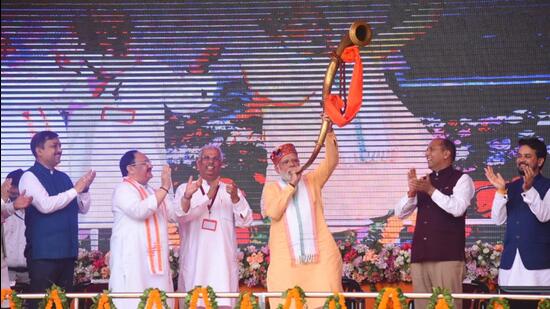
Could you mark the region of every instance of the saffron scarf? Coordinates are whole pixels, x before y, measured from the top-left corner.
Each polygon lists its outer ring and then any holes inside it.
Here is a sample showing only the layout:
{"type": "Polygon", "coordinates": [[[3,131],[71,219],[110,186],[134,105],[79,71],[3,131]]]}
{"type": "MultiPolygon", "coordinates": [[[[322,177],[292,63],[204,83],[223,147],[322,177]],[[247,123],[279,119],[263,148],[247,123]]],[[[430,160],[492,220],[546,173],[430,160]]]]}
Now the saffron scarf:
{"type": "MultiPolygon", "coordinates": [[[[145,220],[146,246],[148,258],[147,259],[149,266],[150,273],[159,275],[164,274],[163,255],[162,257],[163,250],[160,233],[159,219],[156,213],[145,220]]],[[[123,182],[127,183],[137,190],[142,200],[146,199],[150,194],[146,189],[134,180],[126,177],[123,182]]],[[[164,201],[161,206],[164,210],[164,201]]]]}

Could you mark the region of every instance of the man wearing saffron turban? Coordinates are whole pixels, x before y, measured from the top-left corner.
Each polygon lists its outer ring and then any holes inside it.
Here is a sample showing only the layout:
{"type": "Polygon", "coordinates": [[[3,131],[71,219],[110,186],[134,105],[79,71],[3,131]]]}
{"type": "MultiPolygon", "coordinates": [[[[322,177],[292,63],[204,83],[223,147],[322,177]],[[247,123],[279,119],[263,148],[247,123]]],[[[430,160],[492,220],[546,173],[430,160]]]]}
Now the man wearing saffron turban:
{"type": "MultiPolygon", "coordinates": [[[[269,246],[271,256],[267,276],[267,287],[269,292],[275,292],[284,291],[297,285],[307,292],[337,292],[342,291],[341,279],[342,275],[342,262],[339,250],[328,228],[324,217],[321,190],[338,164],[338,148],[334,132],[330,128],[325,142],[326,150],[325,159],[311,172],[304,175],[297,173],[300,167],[300,163],[296,149],[293,144],[285,144],[280,146],[272,153],[271,159],[281,179],[265,184],[262,196],[262,212],[264,216],[271,218],[269,246]]],[[[324,300],[320,298],[312,298],[307,300],[309,308],[323,307],[324,300]]],[[[275,308],[281,300],[273,297],[270,301],[271,308],[275,308]]]]}

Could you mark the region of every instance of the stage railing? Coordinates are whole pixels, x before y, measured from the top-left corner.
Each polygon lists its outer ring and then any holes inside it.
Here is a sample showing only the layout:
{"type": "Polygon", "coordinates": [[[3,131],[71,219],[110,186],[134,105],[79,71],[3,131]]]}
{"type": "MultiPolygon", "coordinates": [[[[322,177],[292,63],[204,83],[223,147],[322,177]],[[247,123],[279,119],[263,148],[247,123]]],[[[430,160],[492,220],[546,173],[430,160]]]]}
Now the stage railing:
{"type": "MultiPolygon", "coordinates": [[[[510,300],[533,300],[550,299],[550,295],[544,295],[506,294],[483,294],[461,293],[452,293],[451,296],[455,299],[486,300],[496,297],[503,298],[510,300]]],[[[65,293],[66,297],[71,300],[75,300],[71,309],[79,309],[79,299],[90,299],[98,295],[98,293],[65,293]]],[[[254,294],[258,299],[259,304],[262,309],[266,308],[266,302],[268,297],[275,297],[280,298],[283,292],[259,292],[254,294]]],[[[340,293],[346,298],[352,298],[375,299],[379,294],[375,292],[344,292],[340,293]]],[[[429,299],[432,293],[402,293],[407,299],[429,299]]],[[[140,293],[113,293],[108,294],[113,298],[139,298],[144,294],[140,293]]],[[[326,298],[334,294],[332,293],[322,292],[306,292],[306,297],[321,298],[326,298]]],[[[17,294],[22,299],[43,299],[47,294],[17,294]]],[[[238,298],[240,293],[216,293],[216,298],[238,298]]],[[[185,298],[188,293],[166,293],[167,298],[185,298]]],[[[440,299],[444,296],[439,295],[440,299]]]]}

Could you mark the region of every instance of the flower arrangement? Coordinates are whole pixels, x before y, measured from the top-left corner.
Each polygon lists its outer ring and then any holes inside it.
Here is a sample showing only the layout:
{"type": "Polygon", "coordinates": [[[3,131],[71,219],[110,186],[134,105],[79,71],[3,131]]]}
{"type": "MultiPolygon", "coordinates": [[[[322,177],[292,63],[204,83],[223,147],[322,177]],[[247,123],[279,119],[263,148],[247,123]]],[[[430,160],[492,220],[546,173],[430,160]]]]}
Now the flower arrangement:
{"type": "Polygon", "coordinates": [[[78,254],[78,258],[75,265],[74,276],[74,283],[79,284],[89,282],[93,279],[108,279],[110,275],[110,270],[108,264],[108,259],[109,255],[97,250],[88,251],[88,250],[80,248],[78,254]]]}
{"type": "MultiPolygon", "coordinates": [[[[355,232],[349,232],[344,239],[337,242],[343,261],[343,276],[362,284],[372,284],[380,282],[390,283],[403,282],[411,282],[410,266],[411,262],[411,247],[410,243],[396,244],[384,244],[372,241],[368,236],[358,241],[355,232]]],[[[465,249],[465,276],[467,280],[483,282],[494,292],[498,278],[498,269],[503,247],[500,243],[493,245],[479,241],[476,241],[473,245],[465,249]]],[[[267,271],[270,259],[268,246],[256,244],[238,248],[237,254],[239,266],[240,283],[249,287],[266,287],[267,271]]],[[[75,267],[75,284],[88,282],[94,279],[109,279],[108,253],[104,255],[101,251],[88,251],[84,249],[80,249],[77,263],[75,267]]],[[[173,279],[177,282],[179,266],[179,248],[175,247],[170,249],[169,261],[173,279]]]]}
{"type": "Polygon", "coordinates": [[[500,260],[503,248],[502,244],[498,243],[495,246],[488,243],[484,243],[478,240],[470,247],[466,248],[465,252],[466,258],[465,262],[466,272],[466,279],[473,281],[476,280],[485,283],[489,288],[492,291],[496,290],[496,286],[498,279],[498,269],[500,264],[500,260]]]}
{"type": "MultiPolygon", "coordinates": [[[[80,247],[75,267],[74,276],[74,281],[75,285],[89,282],[92,280],[105,279],[109,279],[110,276],[109,261],[110,252],[104,253],[98,250],[93,250],[89,251],[80,247]]],[[[177,279],[179,267],[179,247],[172,247],[169,252],[169,261],[172,277],[176,283],[177,279]]]]}
{"type": "Polygon", "coordinates": [[[263,286],[267,286],[266,282],[267,276],[267,268],[269,264],[269,250],[267,245],[257,247],[253,245],[249,245],[238,250],[239,274],[240,282],[248,287],[263,286]]]}
{"type": "Polygon", "coordinates": [[[396,282],[411,282],[410,267],[410,244],[405,243],[400,246],[395,244],[380,244],[376,246],[369,246],[364,241],[357,241],[354,233],[350,233],[344,241],[339,241],[338,244],[343,260],[343,275],[359,283],[396,282]]]}

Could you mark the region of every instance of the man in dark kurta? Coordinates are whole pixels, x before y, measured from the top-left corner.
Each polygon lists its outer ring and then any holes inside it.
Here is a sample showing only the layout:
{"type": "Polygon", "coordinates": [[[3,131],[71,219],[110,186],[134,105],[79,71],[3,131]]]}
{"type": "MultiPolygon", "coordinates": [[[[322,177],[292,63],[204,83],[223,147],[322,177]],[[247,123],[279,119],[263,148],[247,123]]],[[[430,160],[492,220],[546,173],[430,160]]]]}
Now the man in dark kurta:
{"type": "MultiPolygon", "coordinates": [[[[433,173],[417,179],[415,168],[408,171],[408,192],[395,207],[395,215],[401,218],[407,217],[417,208],[416,225],[412,243],[411,262],[411,272],[414,292],[420,292],[431,293],[432,287],[440,287],[449,289],[453,293],[462,293],[462,283],[464,275],[465,243],[465,213],[474,195],[475,187],[471,177],[451,167],[456,155],[456,148],[450,140],[437,138],[431,141],[425,153],[428,165],[433,173]]],[[[416,299],[415,308],[426,308],[427,300],[416,299]]],[[[456,300],[456,307],[461,308],[461,302],[456,300]]]]}

